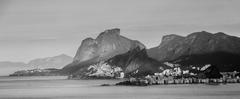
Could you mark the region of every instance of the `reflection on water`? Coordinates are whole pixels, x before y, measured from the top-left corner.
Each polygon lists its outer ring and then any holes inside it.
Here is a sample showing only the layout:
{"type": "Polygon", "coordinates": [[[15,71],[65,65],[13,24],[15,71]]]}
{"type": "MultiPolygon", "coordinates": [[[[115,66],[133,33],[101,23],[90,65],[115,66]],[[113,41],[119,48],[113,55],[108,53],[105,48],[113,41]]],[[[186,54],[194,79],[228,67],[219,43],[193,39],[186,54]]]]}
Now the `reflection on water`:
{"type": "Polygon", "coordinates": [[[204,99],[202,98],[211,99],[239,99],[240,95],[240,84],[231,84],[214,86],[210,85],[200,85],[202,84],[196,85],[160,85],[143,87],[119,86],[98,86],[105,83],[109,84],[113,84],[120,81],[118,80],[66,80],[66,77],[57,77],[0,77],[0,99],[20,99],[18,98],[27,99],[33,99],[31,98],[40,99],[161,99],[204,99]]]}

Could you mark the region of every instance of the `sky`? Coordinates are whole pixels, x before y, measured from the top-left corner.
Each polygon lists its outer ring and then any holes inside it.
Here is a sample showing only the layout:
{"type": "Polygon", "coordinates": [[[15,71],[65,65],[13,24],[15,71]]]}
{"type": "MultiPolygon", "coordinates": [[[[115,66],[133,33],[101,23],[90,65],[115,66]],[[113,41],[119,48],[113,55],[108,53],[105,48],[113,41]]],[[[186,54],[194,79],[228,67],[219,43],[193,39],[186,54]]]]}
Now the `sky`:
{"type": "Polygon", "coordinates": [[[121,35],[125,36],[131,39],[138,40],[144,44],[149,48],[157,46],[160,44],[163,35],[174,34],[185,36],[191,33],[199,31],[220,32],[224,32],[227,34],[235,36],[240,36],[240,17],[239,8],[240,0],[0,0],[0,61],[20,61],[27,62],[32,59],[53,56],[55,56],[63,53],[72,56],[74,56],[83,39],[90,37],[94,38],[101,32],[107,29],[116,28],[121,28],[121,35]]]}

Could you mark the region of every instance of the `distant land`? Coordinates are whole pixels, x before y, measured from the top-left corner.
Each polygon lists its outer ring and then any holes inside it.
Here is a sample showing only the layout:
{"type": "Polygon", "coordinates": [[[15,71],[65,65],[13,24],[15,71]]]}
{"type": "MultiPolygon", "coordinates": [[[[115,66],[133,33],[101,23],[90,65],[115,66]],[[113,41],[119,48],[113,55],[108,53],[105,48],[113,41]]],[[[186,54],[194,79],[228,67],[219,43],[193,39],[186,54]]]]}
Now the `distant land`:
{"type": "Polygon", "coordinates": [[[51,57],[49,57],[36,59],[29,61],[29,64],[28,62],[27,66],[41,68],[41,69],[48,68],[53,68],[60,69],[62,68],[73,61],[73,58],[70,56],[63,54],[60,55],[51,57]]]}
{"type": "Polygon", "coordinates": [[[72,62],[73,58],[67,55],[63,54],[60,55],[51,57],[49,57],[36,59],[32,60],[27,63],[22,62],[18,62],[4,61],[0,62],[0,74],[1,76],[5,76],[13,73],[20,70],[25,70],[34,69],[39,68],[37,69],[53,68],[60,69],[64,67],[66,65],[72,62]]]}
{"type": "Polygon", "coordinates": [[[72,63],[64,67],[60,72],[64,74],[71,75],[71,77],[80,79],[101,78],[112,78],[121,77],[121,74],[124,74],[124,77],[137,77],[141,76],[152,75],[155,73],[160,73],[166,70],[172,71],[177,68],[181,68],[181,72],[186,71],[196,71],[192,68],[198,68],[199,72],[201,68],[203,68],[207,65],[214,65],[214,69],[210,70],[220,70],[216,72],[227,72],[240,71],[240,38],[233,36],[231,36],[221,32],[215,33],[210,33],[205,31],[192,33],[185,37],[180,36],[175,34],[164,36],[160,45],[156,47],[148,49],[140,42],[136,40],[132,40],[126,37],[120,35],[120,29],[116,28],[114,29],[110,29],[103,32],[95,39],[91,38],[87,38],[83,40],[76,54],[72,63]]]}

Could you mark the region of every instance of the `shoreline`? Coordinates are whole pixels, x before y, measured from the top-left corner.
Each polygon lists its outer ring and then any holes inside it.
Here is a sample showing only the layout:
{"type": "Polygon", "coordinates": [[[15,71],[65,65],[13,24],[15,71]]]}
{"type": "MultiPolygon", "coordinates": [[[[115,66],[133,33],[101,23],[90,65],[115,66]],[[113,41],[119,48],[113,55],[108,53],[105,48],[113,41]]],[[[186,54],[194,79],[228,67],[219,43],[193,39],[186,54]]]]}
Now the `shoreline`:
{"type": "Polygon", "coordinates": [[[240,83],[240,79],[235,79],[235,78],[223,80],[224,79],[198,79],[194,78],[178,79],[173,79],[171,80],[167,79],[159,80],[155,80],[139,79],[134,78],[121,82],[114,84],[118,86],[124,85],[122,86],[141,86],[158,85],[175,85],[192,84],[203,84],[214,85],[225,84],[229,84],[240,83]]]}

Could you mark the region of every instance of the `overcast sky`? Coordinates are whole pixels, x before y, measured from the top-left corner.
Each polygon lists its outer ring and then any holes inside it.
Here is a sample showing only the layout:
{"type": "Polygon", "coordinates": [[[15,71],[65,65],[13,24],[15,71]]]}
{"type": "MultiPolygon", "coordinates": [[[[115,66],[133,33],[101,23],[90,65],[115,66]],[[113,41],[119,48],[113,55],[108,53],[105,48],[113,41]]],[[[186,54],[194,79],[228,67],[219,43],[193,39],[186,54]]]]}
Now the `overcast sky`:
{"type": "Polygon", "coordinates": [[[57,55],[63,53],[74,56],[83,39],[90,37],[95,37],[103,30],[117,27],[121,29],[121,34],[129,38],[138,40],[145,44],[148,48],[156,46],[160,44],[162,36],[168,34],[173,34],[186,35],[190,33],[203,30],[213,32],[224,32],[230,35],[240,36],[240,17],[239,8],[240,0],[0,0],[0,61],[22,61],[26,62],[32,59],[57,55]]]}

